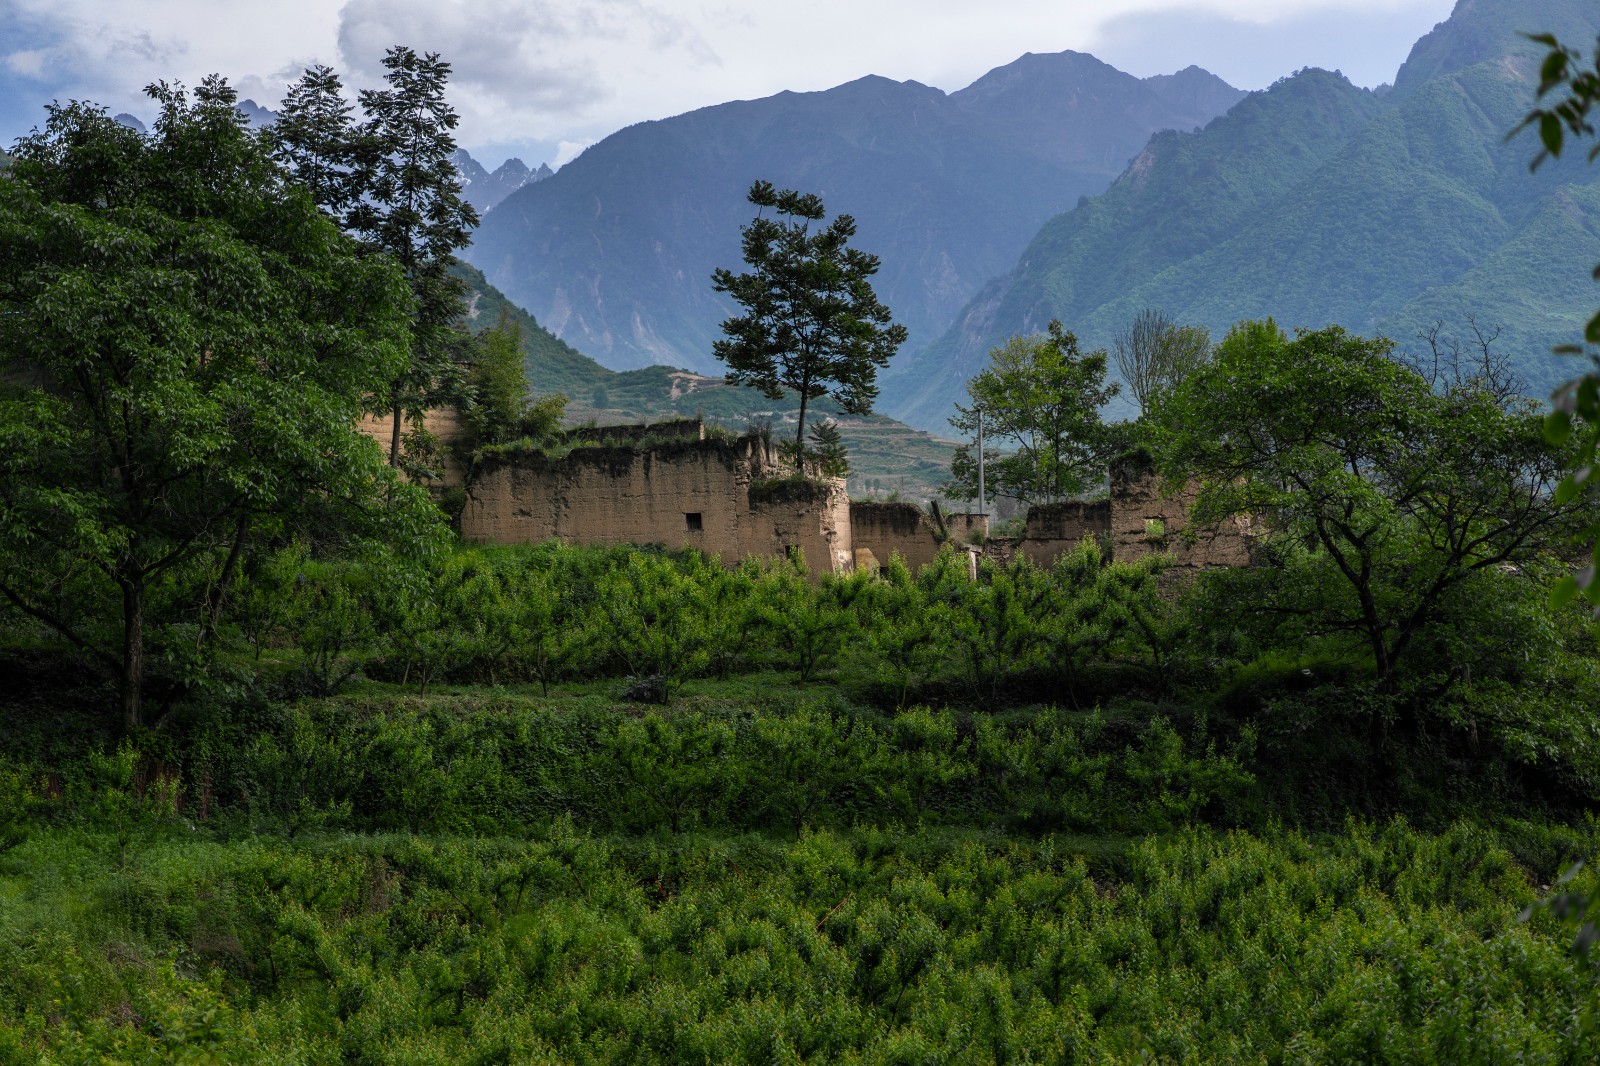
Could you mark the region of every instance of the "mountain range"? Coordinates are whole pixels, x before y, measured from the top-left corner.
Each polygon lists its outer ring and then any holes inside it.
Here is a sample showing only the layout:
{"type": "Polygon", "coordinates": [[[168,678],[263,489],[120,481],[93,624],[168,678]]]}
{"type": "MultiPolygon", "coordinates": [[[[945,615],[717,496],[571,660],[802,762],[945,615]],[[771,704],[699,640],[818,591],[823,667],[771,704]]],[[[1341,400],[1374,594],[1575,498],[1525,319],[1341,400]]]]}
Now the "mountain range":
{"type": "Polygon", "coordinates": [[[1090,346],[1103,345],[1143,307],[1160,308],[1180,321],[1208,326],[1216,336],[1241,318],[1274,316],[1281,326],[1314,328],[1333,323],[1409,345],[1436,322],[1458,339],[1475,323],[1492,334],[1537,395],[1572,372],[1569,363],[1547,354],[1553,345],[1574,340],[1597,298],[1588,277],[1600,235],[1600,168],[1587,167],[1580,152],[1529,173],[1535,137],[1506,138],[1532,104],[1542,50],[1518,31],[1550,30],[1577,44],[1591,43],[1600,29],[1600,8],[1584,0],[1460,0],[1451,17],[1417,42],[1389,92],[1368,92],[1327,71],[1305,70],[1247,98],[1199,133],[1158,133],[1107,192],[1045,223],[1011,269],[985,286],[942,337],[892,367],[883,382],[883,408],[914,425],[942,426],[967,379],[984,367],[987,351],[1010,335],[1041,330],[1053,318],[1066,323],[1090,346]]]}
{"type": "Polygon", "coordinates": [[[1572,372],[1549,348],[1572,340],[1597,299],[1588,278],[1600,229],[1600,173],[1576,154],[1529,173],[1535,138],[1506,138],[1532,104],[1540,49],[1521,34],[1549,30],[1582,47],[1600,32],[1600,9],[1590,0],[1460,0],[1450,17],[1418,41],[1391,86],[1362,90],[1334,72],[1306,69],[1248,96],[1198,68],[1139,80],[1081,53],[1024,56],[955,93],[871,76],[827,91],[734,102],[618,131],[544,181],[518,189],[487,214],[467,258],[566,341],[614,369],[665,363],[715,375],[710,346],[731,306],[710,290],[711,269],[739,265],[738,230],[753,215],[743,193],[755,177],[821,194],[830,209],[857,217],[857,244],[883,260],[875,286],[912,338],[882,378],[881,410],[937,433],[991,346],[1060,318],[1089,347],[1104,346],[1143,307],[1222,333],[1240,318],[1273,316],[1286,328],[1338,324],[1414,347],[1419,333],[1441,323],[1446,337],[1469,335],[1473,323],[1493,334],[1537,395],[1572,372]]]}
{"type": "Polygon", "coordinates": [[[744,195],[756,178],[820,194],[831,212],[854,215],[858,245],[883,261],[874,287],[920,345],[943,333],[957,310],[990,278],[1009,270],[1043,221],[1107,186],[1158,129],[1202,126],[1245,95],[1198,67],[1142,81],[1083,53],[1025,55],[952,94],[914,82],[867,77],[832,89],[729,103],[623,129],[598,143],[546,180],[521,188],[486,215],[465,257],[562,338],[614,369],[667,364],[718,374],[710,346],[732,305],[710,290],[711,271],[739,263],[739,228],[755,214],[744,195]]]}
{"type": "Polygon", "coordinates": [[[481,214],[488,211],[523,186],[549,178],[555,172],[544,162],[536,169],[531,169],[519,158],[509,158],[491,173],[465,149],[459,149],[451,156],[462,178],[462,194],[481,214]]]}

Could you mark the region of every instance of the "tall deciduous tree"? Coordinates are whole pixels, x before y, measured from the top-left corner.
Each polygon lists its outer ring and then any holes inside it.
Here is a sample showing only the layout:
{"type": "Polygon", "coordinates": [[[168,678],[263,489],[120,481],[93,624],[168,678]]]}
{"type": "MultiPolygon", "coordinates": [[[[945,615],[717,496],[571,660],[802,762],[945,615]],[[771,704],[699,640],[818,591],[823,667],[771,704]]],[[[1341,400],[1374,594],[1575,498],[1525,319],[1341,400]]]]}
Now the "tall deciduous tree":
{"type": "Polygon", "coordinates": [[[1201,326],[1180,326],[1163,312],[1146,308],[1138,314],[1130,325],[1114,337],[1113,348],[1116,367],[1144,413],[1152,411],[1159,399],[1209,357],[1211,348],[1209,332],[1201,326]]]}
{"type": "Polygon", "coordinates": [[[124,726],[140,726],[147,646],[153,640],[207,642],[242,558],[258,535],[313,518],[320,533],[337,517],[420,550],[433,542],[439,517],[420,491],[399,483],[373,446],[353,430],[364,397],[400,373],[407,361],[408,302],[404,280],[388,258],[362,255],[275,166],[236,110],[234,90],[213,76],[190,96],[164,84],[150,88],[162,111],[148,136],[120,126],[99,109],[79,104],[51,108],[46,127],[19,141],[15,162],[0,183],[0,417],[0,602],[56,631],[118,680],[124,726]]]}
{"type": "Polygon", "coordinates": [[[1524,561],[1571,543],[1578,515],[1552,497],[1570,454],[1544,441],[1537,407],[1496,375],[1493,364],[1428,376],[1389,357],[1390,341],[1356,337],[1335,326],[1289,338],[1268,321],[1235,326],[1209,363],[1190,376],[1163,405],[1161,453],[1168,476],[1200,481],[1196,520],[1209,523],[1234,515],[1263,514],[1276,535],[1310,547],[1332,575],[1338,591],[1311,603],[1284,601],[1251,605],[1256,609],[1308,612],[1308,622],[1317,632],[1350,634],[1369,652],[1379,680],[1389,682],[1419,633],[1438,619],[1446,596],[1478,570],[1524,561]]]}
{"type": "Polygon", "coordinates": [[[435,53],[420,54],[405,46],[390,48],[385,57],[387,89],[361,91],[359,99],[367,118],[358,131],[357,175],[361,192],[348,214],[349,227],[395,259],[402,267],[413,294],[412,357],[407,368],[389,383],[387,408],[392,414],[390,465],[399,464],[404,418],[434,405],[455,381],[453,325],[461,315],[464,285],[448,271],[454,251],[466,245],[478,220],[475,209],[463,198],[459,172],[451,158],[457,147],[452,132],[459,120],[443,95],[451,67],[435,53]]]}
{"type": "Polygon", "coordinates": [[[743,257],[752,270],[738,275],[723,267],[713,273],[714,290],[728,293],[745,312],[721,323],[726,338],[715,342],[713,350],[727,365],[729,382],[756,386],[768,398],[779,399],[786,388],[799,394],[800,408],[795,443],[797,462],[803,463],[808,402],[829,394],[851,413],[869,413],[877,396],[876,375],[907,337],[906,328],[892,323],[890,310],[878,300],[869,282],[880,266],[877,257],[847,246],[857,231],[851,215],[841,215],[814,233],[811,226],[826,217],[823,203],[816,195],[776,189],[770,182],[756,181],[747,196],[759,209],[775,211],[776,219],[761,215],[741,230],[743,257]]]}
{"type": "MultiPolygon", "coordinates": [[[[967,384],[969,405],[960,406],[950,424],[965,435],[976,434],[981,416],[985,435],[993,449],[1010,451],[987,462],[986,496],[1011,498],[1030,504],[1061,500],[1081,493],[1101,478],[1115,440],[1100,418],[1100,408],[1119,391],[1117,383],[1106,385],[1107,356],[1103,349],[1081,354],[1076,336],[1054,320],[1046,334],[1013,338],[990,352],[990,366],[967,384]]],[[[953,480],[947,491],[960,499],[977,496],[978,462],[972,446],[958,447],[952,465],[953,480]]]]}

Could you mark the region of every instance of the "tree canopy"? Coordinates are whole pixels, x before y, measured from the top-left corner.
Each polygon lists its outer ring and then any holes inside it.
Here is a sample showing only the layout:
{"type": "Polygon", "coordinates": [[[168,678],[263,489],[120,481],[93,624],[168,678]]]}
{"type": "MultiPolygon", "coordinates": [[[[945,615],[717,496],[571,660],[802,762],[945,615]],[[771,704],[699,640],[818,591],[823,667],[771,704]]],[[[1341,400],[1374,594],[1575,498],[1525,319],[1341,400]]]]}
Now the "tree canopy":
{"type": "Polygon", "coordinates": [[[1348,633],[1365,646],[1380,680],[1388,680],[1418,634],[1437,618],[1446,595],[1478,570],[1520,564],[1571,542],[1578,514],[1552,497],[1569,454],[1545,441],[1536,404],[1520,395],[1493,358],[1466,365],[1451,362],[1426,373],[1391,358],[1391,341],[1356,337],[1335,326],[1289,338],[1270,321],[1241,323],[1217,348],[1214,358],[1180,385],[1163,407],[1160,451],[1168,476],[1201,482],[1196,518],[1205,523],[1237,515],[1263,515],[1284,546],[1302,545],[1327,567],[1329,595],[1309,602],[1273,599],[1275,587],[1289,593],[1288,582],[1267,586],[1257,608],[1303,615],[1317,631],[1348,633]]]}
{"type": "Polygon", "coordinates": [[[51,107],[46,127],[17,143],[15,162],[0,185],[0,379],[0,595],[6,604],[56,631],[117,678],[125,726],[140,726],[147,647],[170,657],[205,646],[242,557],[257,538],[304,523],[328,537],[343,523],[356,537],[397,538],[419,552],[431,545],[438,515],[420,491],[399,483],[370,442],[353,431],[364,399],[407,371],[409,302],[404,277],[389,258],[362,254],[275,165],[235,107],[235,92],[213,76],[190,94],[161,83],[150,88],[162,111],[148,136],[123,127],[97,108],[80,104],[51,107]]]}
{"type": "Polygon", "coordinates": [[[890,310],[879,301],[869,282],[880,266],[876,256],[848,246],[857,231],[852,217],[844,213],[813,234],[810,226],[826,217],[823,203],[816,195],[776,189],[767,181],[756,181],[747,196],[759,209],[774,209],[777,219],[760,215],[741,230],[743,257],[752,270],[741,275],[720,267],[713,273],[714,291],[728,293],[745,311],[721,323],[725,338],[714,343],[714,354],[728,365],[727,378],[731,383],[752,385],[774,400],[787,389],[797,393],[801,401],[795,444],[797,460],[803,461],[808,401],[830,394],[850,413],[869,414],[877,395],[876,375],[907,337],[906,328],[892,323],[890,310]]]}
{"type": "Polygon", "coordinates": [[[454,251],[466,245],[478,220],[475,209],[463,198],[459,171],[452,160],[458,118],[443,94],[452,68],[435,53],[419,53],[407,46],[394,46],[384,56],[386,87],[358,93],[365,120],[354,123],[337,74],[325,66],[310,67],[287,94],[282,118],[267,135],[275,158],[309,189],[320,206],[345,229],[400,264],[412,294],[411,359],[370,401],[371,410],[392,414],[389,463],[400,466],[404,419],[456,396],[462,386],[459,354],[464,344],[456,326],[463,309],[464,283],[451,272],[454,251]]]}
{"type": "MultiPolygon", "coordinates": [[[[975,435],[981,418],[986,438],[998,449],[1012,449],[987,461],[986,496],[1012,498],[1028,504],[1056,501],[1080,494],[1101,479],[1115,436],[1101,420],[1099,409],[1119,391],[1118,383],[1106,384],[1107,356],[1103,349],[1081,354],[1076,335],[1054,320],[1045,334],[1013,338],[990,352],[990,366],[966,384],[969,401],[949,422],[964,435],[975,435]]],[[[958,446],[952,465],[953,480],[947,491],[956,497],[973,498],[977,495],[978,465],[973,446],[958,446]]]]}

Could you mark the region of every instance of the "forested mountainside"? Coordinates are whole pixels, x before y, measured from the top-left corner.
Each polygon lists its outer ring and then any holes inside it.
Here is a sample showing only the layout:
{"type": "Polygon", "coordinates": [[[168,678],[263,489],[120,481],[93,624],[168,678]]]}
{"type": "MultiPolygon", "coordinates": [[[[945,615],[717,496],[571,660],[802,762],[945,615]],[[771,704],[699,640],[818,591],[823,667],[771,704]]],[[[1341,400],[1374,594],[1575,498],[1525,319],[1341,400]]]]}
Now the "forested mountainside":
{"type": "Polygon", "coordinates": [[[881,256],[877,292],[911,331],[910,347],[928,343],[950,323],[953,314],[985,281],[1010,268],[1041,222],[1106,187],[1156,130],[1202,126],[1244,94],[1197,68],[1142,81],[1081,53],[1024,56],[956,93],[871,76],[825,91],[729,103],[627,128],[593,146],[548,180],[521,189],[487,214],[466,257],[556,334],[617,370],[663,362],[716,374],[710,348],[729,306],[710,289],[711,271],[739,263],[739,228],[754,214],[744,195],[756,178],[821,194],[830,212],[853,213],[859,225],[858,246],[881,256]]]}
{"type": "Polygon", "coordinates": [[[1600,11],[1568,0],[1461,0],[1451,18],[1418,42],[1389,93],[1363,91],[1332,72],[1305,70],[1252,97],[1199,133],[1160,133],[1107,192],[1046,223],[1010,271],[985,286],[943,338],[894,366],[885,381],[885,408],[913,425],[940,426],[992,345],[1060,318],[1090,346],[1106,344],[1141,308],[1154,307],[1219,334],[1239,319],[1272,315],[1285,327],[1333,324],[1410,343],[1434,322],[1460,333],[1471,319],[1492,332],[1538,393],[1570,372],[1548,349],[1573,339],[1594,299],[1588,276],[1600,227],[1600,171],[1573,157],[1527,172],[1536,147],[1533,136],[1505,139],[1532,104],[1539,50],[1518,31],[1550,29],[1576,41],[1591,40],[1600,24],[1600,11]]]}

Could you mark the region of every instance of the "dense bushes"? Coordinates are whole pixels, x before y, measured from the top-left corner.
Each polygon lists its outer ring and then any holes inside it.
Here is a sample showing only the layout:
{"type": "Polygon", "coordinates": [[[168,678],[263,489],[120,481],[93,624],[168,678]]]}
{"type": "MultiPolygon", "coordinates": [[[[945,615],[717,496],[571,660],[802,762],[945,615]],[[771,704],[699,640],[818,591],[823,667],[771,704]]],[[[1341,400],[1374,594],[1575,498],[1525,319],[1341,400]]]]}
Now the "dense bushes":
{"type": "Polygon", "coordinates": [[[41,809],[34,815],[65,824],[137,826],[179,813],[235,831],[275,833],[293,839],[308,830],[500,834],[530,833],[562,817],[589,831],[646,834],[700,829],[796,833],[808,828],[982,823],[1032,832],[1146,833],[1209,821],[1229,825],[1257,809],[1246,749],[1223,750],[1193,725],[1184,736],[1164,718],[1109,724],[1103,715],[1047,708],[996,718],[919,707],[889,715],[822,697],[761,703],[758,695],[737,703],[641,712],[600,697],[555,699],[436,695],[425,699],[356,697],[306,701],[243,726],[216,721],[192,739],[209,757],[167,762],[159,744],[142,753],[129,743],[65,770],[67,786],[54,801],[39,801],[29,775],[0,761],[0,788],[41,809]]]}
{"type": "Polygon", "coordinates": [[[1320,592],[1291,547],[1270,571],[1226,571],[1158,589],[1159,562],[1109,564],[1091,542],[1049,568],[983,566],[975,580],[953,554],[914,574],[894,559],[881,575],[808,578],[797,560],[724,568],[693,553],[536,547],[459,551],[422,580],[291,548],[250,568],[222,659],[175,701],[164,729],[113,738],[66,660],[44,647],[12,653],[9,727],[0,738],[0,1061],[322,1063],[837,1061],[1586,1061],[1596,1055],[1594,986],[1553,909],[1516,916],[1600,841],[1593,817],[1600,671],[1591,619],[1549,609],[1539,571],[1488,572],[1464,584],[1423,631],[1407,672],[1383,684],[1340,638],[1258,610],[1257,581],[1286,581],[1273,603],[1320,592]]]}
{"type": "MultiPolygon", "coordinates": [[[[1495,835],[1464,824],[1431,838],[1404,826],[1353,825],[1325,842],[1196,830],[1133,846],[1113,874],[1074,856],[1053,838],[1003,840],[970,832],[816,831],[785,842],[760,837],[590,838],[560,821],[531,839],[334,838],[299,847],[269,840],[222,843],[153,838],[120,868],[95,859],[105,848],[92,832],[51,834],[5,864],[0,885],[28,887],[0,929],[0,1059],[43,1062],[426,1063],[1217,1061],[1568,1063],[1595,1057],[1591,978],[1566,952],[1564,934],[1547,912],[1520,924],[1515,911],[1539,892],[1495,835]],[[94,931],[115,929],[119,939],[101,947],[94,931]]],[[[1567,847],[1593,849],[1594,827],[1567,835],[1567,847]]]]}
{"type": "Polygon", "coordinates": [[[1022,560],[1005,567],[983,562],[978,580],[970,578],[965,560],[948,551],[915,576],[896,560],[879,580],[867,574],[807,576],[801,559],[724,567],[693,552],[541,546],[463,550],[439,567],[424,587],[368,573],[357,564],[316,564],[295,548],[262,566],[242,591],[237,633],[258,659],[265,644],[297,648],[312,691],[329,691],[360,665],[372,676],[415,686],[419,693],[440,682],[499,683],[625,677],[655,682],[643,690],[664,703],[685,680],[772,668],[793,671],[800,683],[836,666],[896,707],[934,691],[956,699],[994,702],[1011,686],[1060,688],[1068,702],[1079,697],[1077,682],[1090,661],[1147,652],[1162,605],[1155,589],[1160,560],[1115,564],[1090,541],[1045,570],[1022,560]]]}

